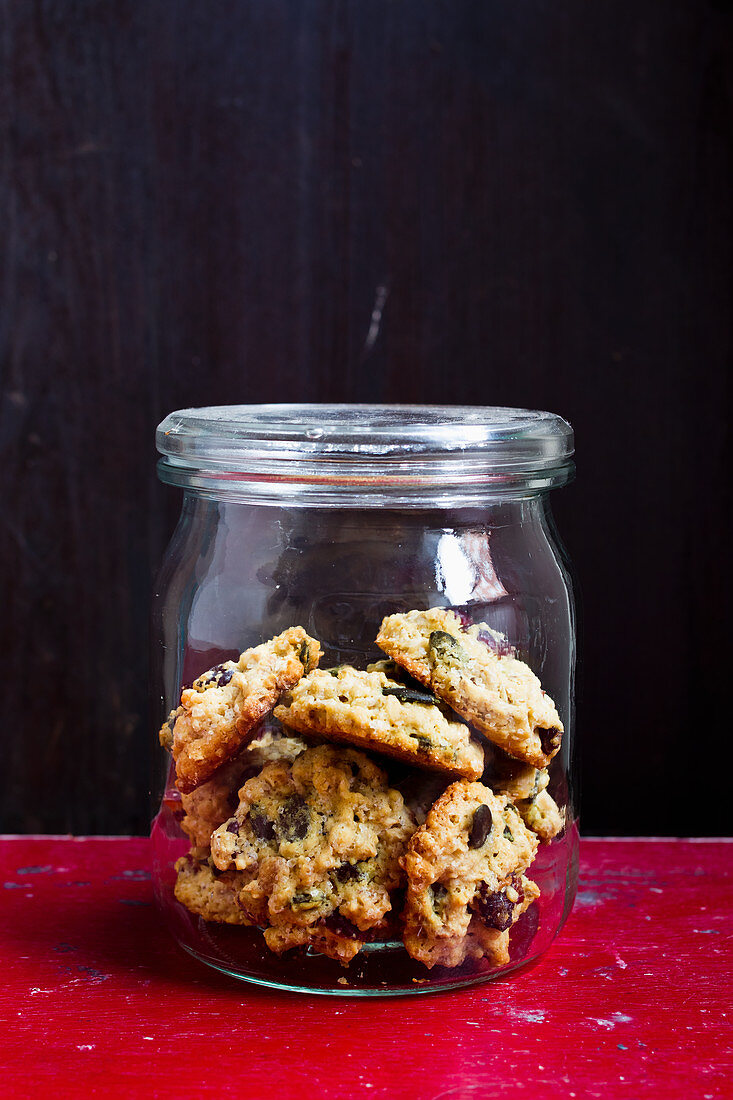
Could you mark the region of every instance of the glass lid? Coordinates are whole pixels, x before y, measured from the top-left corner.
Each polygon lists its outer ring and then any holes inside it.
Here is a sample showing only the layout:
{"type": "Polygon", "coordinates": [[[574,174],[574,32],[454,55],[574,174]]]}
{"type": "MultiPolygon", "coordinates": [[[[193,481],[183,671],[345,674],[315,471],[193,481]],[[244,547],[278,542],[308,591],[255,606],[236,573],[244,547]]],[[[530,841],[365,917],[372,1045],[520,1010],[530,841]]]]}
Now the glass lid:
{"type": "Polygon", "coordinates": [[[573,432],[567,421],[548,412],[496,407],[387,405],[271,404],[193,408],[172,412],[157,428],[160,479],[212,495],[264,503],[376,506],[398,504],[421,506],[454,502],[479,502],[488,495],[513,495],[538,492],[564,483],[572,476],[573,432]]]}

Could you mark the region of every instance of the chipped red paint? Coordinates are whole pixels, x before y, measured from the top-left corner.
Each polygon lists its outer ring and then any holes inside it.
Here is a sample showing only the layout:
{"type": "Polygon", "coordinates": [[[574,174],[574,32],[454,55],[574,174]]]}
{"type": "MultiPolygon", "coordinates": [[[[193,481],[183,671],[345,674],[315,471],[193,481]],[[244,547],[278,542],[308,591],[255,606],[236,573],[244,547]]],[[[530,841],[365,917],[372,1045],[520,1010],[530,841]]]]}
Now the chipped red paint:
{"type": "Polygon", "coordinates": [[[691,1100],[731,1096],[730,972],[733,904],[732,843],[719,841],[585,840],[581,848],[581,886],[576,908],[559,939],[541,962],[511,977],[470,990],[411,999],[345,1000],[282,994],[250,987],[210,972],[178,950],[161,925],[151,902],[146,839],[33,837],[3,840],[0,856],[2,987],[0,994],[0,1074],[3,1096],[91,1096],[309,1098],[369,1097],[390,1100],[483,1100],[487,1098],[684,1097],[691,1100]]]}

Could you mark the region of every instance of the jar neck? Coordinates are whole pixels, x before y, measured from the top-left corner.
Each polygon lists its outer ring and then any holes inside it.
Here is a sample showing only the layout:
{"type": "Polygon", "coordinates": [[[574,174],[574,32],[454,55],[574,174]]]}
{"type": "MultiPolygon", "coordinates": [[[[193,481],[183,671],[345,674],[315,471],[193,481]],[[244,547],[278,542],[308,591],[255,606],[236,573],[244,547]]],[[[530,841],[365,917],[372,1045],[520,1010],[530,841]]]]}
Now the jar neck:
{"type": "Polygon", "coordinates": [[[562,418],[547,412],[506,408],[303,404],[299,405],[231,406],[181,410],[169,415],[158,428],[159,474],[166,482],[213,495],[246,502],[296,507],[311,503],[326,507],[448,507],[483,503],[487,498],[527,496],[564,484],[572,474],[573,435],[571,426],[562,418]]]}

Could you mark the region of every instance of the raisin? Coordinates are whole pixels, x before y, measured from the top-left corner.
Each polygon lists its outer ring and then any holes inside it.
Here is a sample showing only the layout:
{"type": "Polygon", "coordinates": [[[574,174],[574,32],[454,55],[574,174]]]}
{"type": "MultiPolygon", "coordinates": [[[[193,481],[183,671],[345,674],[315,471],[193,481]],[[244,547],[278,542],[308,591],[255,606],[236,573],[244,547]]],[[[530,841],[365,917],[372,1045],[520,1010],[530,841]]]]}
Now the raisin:
{"type": "Polygon", "coordinates": [[[561,731],[556,728],[546,729],[538,727],[534,731],[539,735],[543,753],[547,756],[559,747],[561,739],[561,731]]]}
{"type": "Polygon", "coordinates": [[[514,843],[514,837],[508,825],[505,826],[503,836],[511,842],[514,843]]]}
{"type": "Polygon", "coordinates": [[[335,869],[334,876],[339,882],[343,883],[355,880],[363,881],[369,877],[367,863],[353,863],[345,862],[335,869]]]}
{"type": "Polygon", "coordinates": [[[204,688],[213,685],[220,687],[226,686],[231,681],[235,668],[227,668],[221,664],[211,669],[210,671],[202,676],[199,682],[201,687],[204,688]]]}
{"type": "Polygon", "coordinates": [[[336,934],[353,939],[358,939],[362,935],[358,929],[353,923],[336,911],[324,919],[320,924],[336,934]]]}
{"type": "Polygon", "coordinates": [[[491,831],[493,822],[491,808],[487,805],[483,804],[478,807],[474,813],[468,841],[470,848],[478,848],[482,847],[491,831]]]}
{"type": "Polygon", "coordinates": [[[305,639],[301,644],[299,655],[299,660],[303,667],[305,673],[307,673],[309,669],[309,648],[308,643],[305,639]]]}
{"type": "Polygon", "coordinates": [[[249,815],[249,820],[253,833],[258,839],[265,840],[272,840],[275,836],[275,827],[273,822],[257,808],[253,806],[250,810],[249,815]]]}
{"type": "Polygon", "coordinates": [[[280,833],[283,839],[293,841],[302,839],[307,835],[310,823],[310,814],[305,800],[299,795],[295,794],[288,799],[280,809],[279,816],[280,833]]]}
{"type": "Polygon", "coordinates": [[[491,892],[487,883],[481,883],[474,903],[474,907],[483,922],[488,926],[503,932],[511,926],[514,907],[504,892],[491,892]]]}

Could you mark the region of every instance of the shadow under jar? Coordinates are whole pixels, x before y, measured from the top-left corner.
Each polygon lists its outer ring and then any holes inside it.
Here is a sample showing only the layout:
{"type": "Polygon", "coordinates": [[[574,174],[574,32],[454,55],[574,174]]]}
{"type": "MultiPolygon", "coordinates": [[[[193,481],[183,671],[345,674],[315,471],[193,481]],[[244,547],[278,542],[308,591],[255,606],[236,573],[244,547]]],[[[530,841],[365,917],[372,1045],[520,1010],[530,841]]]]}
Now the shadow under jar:
{"type": "Polygon", "coordinates": [[[500,408],[340,405],[270,405],[189,409],[170,414],[157,430],[161,479],[184,489],[183,510],[158,576],[153,613],[153,660],[162,728],[152,833],[156,897],[175,938],[194,957],[230,975],[264,985],[314,993],[369,995],[421,993],[475,984],[522,966],[547,949],[570,912],[576,889],[578,836],[573,773],[574,606],[571,585],[549,511],[548,491],[572,477],[573,431],[563,419],[550,413],[500,408]]]}

